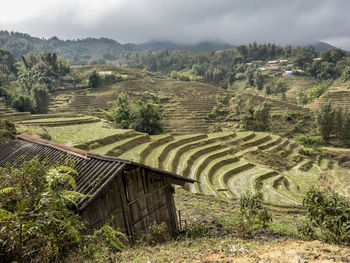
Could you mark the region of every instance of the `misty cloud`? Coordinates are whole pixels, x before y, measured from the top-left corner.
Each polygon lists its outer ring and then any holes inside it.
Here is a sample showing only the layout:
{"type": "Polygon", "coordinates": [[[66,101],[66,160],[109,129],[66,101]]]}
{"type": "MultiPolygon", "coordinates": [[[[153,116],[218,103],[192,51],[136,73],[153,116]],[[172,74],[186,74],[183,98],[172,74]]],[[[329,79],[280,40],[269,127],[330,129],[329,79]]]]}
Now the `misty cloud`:
{"type": "Polygon", "coordinates": [[[32,6],[16,11],[15,5],[2,3],[2,11],[0,11],[0,29],[26,32],[39,37],[47,37],[56,36],[60,38],[109,37],[123,43],[128,42],[141,43],[152,39],[167,40],[184,43],[191,43],[206,40],[220,39],[231,44],[245,44],[253,41],[262,42],[273,42],[281,44],[309,43],[316,40],[324,40],[350,50],[350,17],[347,12],[350,8],[350,0],[290,0],[286,1],[280,0],[248,0],[244,1],[232,0],[168,0],[106,0],[102,1],[72,0],[61,0],[43,1],[35,0],[32,6]],[[10,19],[10,12],[14,12],[13,16],[22,16],[15,19],[10,19]]]}

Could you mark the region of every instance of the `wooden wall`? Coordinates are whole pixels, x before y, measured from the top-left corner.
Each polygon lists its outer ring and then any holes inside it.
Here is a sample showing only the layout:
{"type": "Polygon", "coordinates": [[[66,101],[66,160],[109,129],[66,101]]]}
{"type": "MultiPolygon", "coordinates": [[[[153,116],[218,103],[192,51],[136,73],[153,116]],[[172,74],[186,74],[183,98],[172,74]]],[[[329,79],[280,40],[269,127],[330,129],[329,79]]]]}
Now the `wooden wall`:
{"type": "Polygon", "coordinates": [[[134,241],[141,237],[142,233],[147,233],[151,224],[165,222],[170,233],[174,235],[178,232],[178,226],[175,206],[172,194],[173,189],[166,176],[159,175],[139,167],[130,167],[120,175],[116,177],[104,190],[81,214],[82,218],[88,222],[91,229],[97,229],[107,222],[111,222],[114,227],[118,228],[129,236],[134,241]]]}

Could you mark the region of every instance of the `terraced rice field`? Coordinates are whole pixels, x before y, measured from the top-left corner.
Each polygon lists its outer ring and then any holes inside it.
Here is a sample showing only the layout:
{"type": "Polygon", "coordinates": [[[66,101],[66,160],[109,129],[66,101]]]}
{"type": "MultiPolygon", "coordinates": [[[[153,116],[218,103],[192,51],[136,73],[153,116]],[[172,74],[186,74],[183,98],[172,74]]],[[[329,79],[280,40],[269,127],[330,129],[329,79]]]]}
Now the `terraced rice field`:
{"type": "Polygon", "coordinates": [[[262,181],[266,201],[271,204],[288,207],[300,206],[303,195],[311,185],[329,186],[345,195],[350,195],[350,177],[349,171],[336,165],[332,161],[316,157],[310,158],[299,153],[301,146],[295,142],[273,134],[258,132],[240,132],[198,133],[181,135],[167,134],[152,136],[130,130],[113,129],[109,124],[101,121],[97,118],[76,113],[55,113],[43,115],[33,115],[29,113],[8,112],[3,114],[11,115],[19,131],[34,134],[44,135],[55,141],[87,150],[97,154],[113,156],[133,160],[151,166],[171,171],[196,180],[200,182],[184,187],[191,192],[237,199],[247,191],[254,192],[254,186],[257,181],[262,181]]]}
{"type": "Polygon", "coordinates": [[[329,186],[345,195],[350,195],[350,175],[348,170],[340,167],[329,159],[314,157],[313,159],[299,154],[300,145],[295,142],[273,134],[257,132],[238,132],[202,133],[182,135],[174,135],[166,134],[151,136],[130,130],[119,130],[109,127],[107,123],[100,122],[96,123],[53,127],[27,126],[22,125],[34,133],[40,133],[38,129],[43,129],[56,141],[91,151],[97,154],[115,156],[136,161],[151,166],[168,170],[196,180],[200,183],[184,186],[190,192],[224,197],[236,200],[244,193],[248,191],[254,192],[254,186],[257,181],[262,182],[266,202],[273,205],[287,207],[296,207],[301,205],[303,194],[313,185],[329,186]],[[291,166],[275,165],[275,161],[286,161],[291,166]]]}

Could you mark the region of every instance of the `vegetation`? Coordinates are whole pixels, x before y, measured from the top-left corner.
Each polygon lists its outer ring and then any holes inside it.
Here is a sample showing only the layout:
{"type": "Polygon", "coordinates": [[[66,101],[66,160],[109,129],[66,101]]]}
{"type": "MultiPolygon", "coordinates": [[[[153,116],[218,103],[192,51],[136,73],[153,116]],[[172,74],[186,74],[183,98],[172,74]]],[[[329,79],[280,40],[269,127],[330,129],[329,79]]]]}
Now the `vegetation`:
{"type": "Polygon", "coordinates": [[[272,221],[272,217],[270,213],[264,208],[262,203],[263,201],[263,193],[261,192],[262,186],[262,182],[257,181],[255,187],[256,193],[253,195],[249,193],[245,193],[240,199],[240,214],[239,231],[239,235],[244,238],[252,238],[252,232],[256,226],[260,226],[266,228],[268,222],[272,221]]]}
{"type": "Polygon", "coordinates": [[[13,139],[16,133],[16,129],[14,125],[10,122],[8,120],[0,119],[0,145],[9,141],[13,139]]]}
{"type": "Polygon", "coordinates": [[[54,168],[50,167],[47,163],[42,164],[37,158],[35,160],[27,162],[23,162],[17,167],[2,168],[0,172],[1,182],[1,187],[0,191],[1,199],[1,213],[0,220],[2,225],[0,233],[1,246],[0,249],[0,257],[2,261],[7,262],[11,261],[26,262],[35,261],[39,262],[58,261],[67,254],[69,250],[77,246],[81,240],[80,232],[83,228],[83,224],[79,220],[68,208],[75,206],[75,200],[82,196],[74,190],[75,186],[74,177],[77,173],[68,167],[58,166],[54,168]],[[73,191],[68,191],[63,187],[68,183],[73,189],[73,191]]]}
{"type": "Polygon", "coordinates": [[[306,209],[308,214],[309,224],[302,228],[302,234],[310,238],[318,238],[327,242],[333,242],[346,245],[349,245],[350,241],[349,237],[350,229],[350,201],[334,192],[328,195],[327,196],[324,192],[314,188],[311,188],[306,194],[303,200],[303,204],[306,209]]]}
{"type": "Polygon", "coordinates": [[[83,235],[85,228],[84,224],[74,212],[76,208],[76,200],[84,196],[76,191],[75,179],[77,172],[71,168],[34,159],[30,161],[18,160],[19,164],[0,169],[0,247],[0,261],[5,262],[61,262],[70,255],[76,253],[92,258],[98,258],[100,253],[119,252],[124,249],[128,241],[125,235],[106,225],[95,231],[93,235],[83,235]]]}
{"type": "Polygon", "coordinates": [[[12,55],[7,51],[0,50],[0,64],[1,68],[0,77],[0,81],[1,89],[0,96],[4,98],[8,105],[10,105],[19,111],[25,111],[39,113],[48,113],[49,96],[49,92],[53,90],[62,77],[66,76],[70,71],[69,63],[55,53],[50,51],[43,51],[40,53],[31,53],[21,56],[21,62],[18,64],[13,55],[12,55]]]}
{"type": "Polygon", "coordinates": [[[345,145],[349,145],[350,141],[350,136],[349,132],[350,124],[350,116],[349,112],[345,111],[341,108],[333,108],[330,103],[322,105],[316,112],[316,123],[322,138],[326,141],[330,140],[331,135],[338,139],[345,145]]]}
{"type": "Polygon", "coordinates": [[[158,134],[162,132],[162,118],[161,111],[158,105],[150,101],[145,102],[140,100],[136,101],[134,104],[130,104],[129,98],[127,93],[121,93],[118,97],[114,104],[114,106],[111,111],[106,113],[107,118],[113,121],[118,127],[126,129],[133,129],[137,131],[144,132],[150,134],[158,134]]]}

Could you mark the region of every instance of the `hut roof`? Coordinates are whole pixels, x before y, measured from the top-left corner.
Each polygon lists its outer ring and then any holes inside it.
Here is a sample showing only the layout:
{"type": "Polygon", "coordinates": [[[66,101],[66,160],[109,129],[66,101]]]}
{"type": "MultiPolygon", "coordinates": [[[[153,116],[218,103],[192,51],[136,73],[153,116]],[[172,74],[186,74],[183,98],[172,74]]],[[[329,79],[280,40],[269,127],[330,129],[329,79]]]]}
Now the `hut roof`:
{"type": "Polygon", "coordinates": [[[36,156],[41,160],[46,159],[51,162],[62,161],[68,160],[74,164],[74,168],[80,173],[76,179],[77,191],[87,196],[78,203],[79,210],[83,210],[92,201],[111,180],[122,173],[127,166],[136,167],[140,167],[166,177],[169,178],[169,182],[176,184],[183,185],[187,182],[192,183],[197,181],[179,175],[174,173],[140,164],[129,160],[113,157],[102,156],[90,153],[86,151],[24,134],[18,135],[16,139],[4,145],[0,146],[0,166],[4,166],[8,163],[16,163],[18,159],[23,161],[32,159],[36,156]]]}

